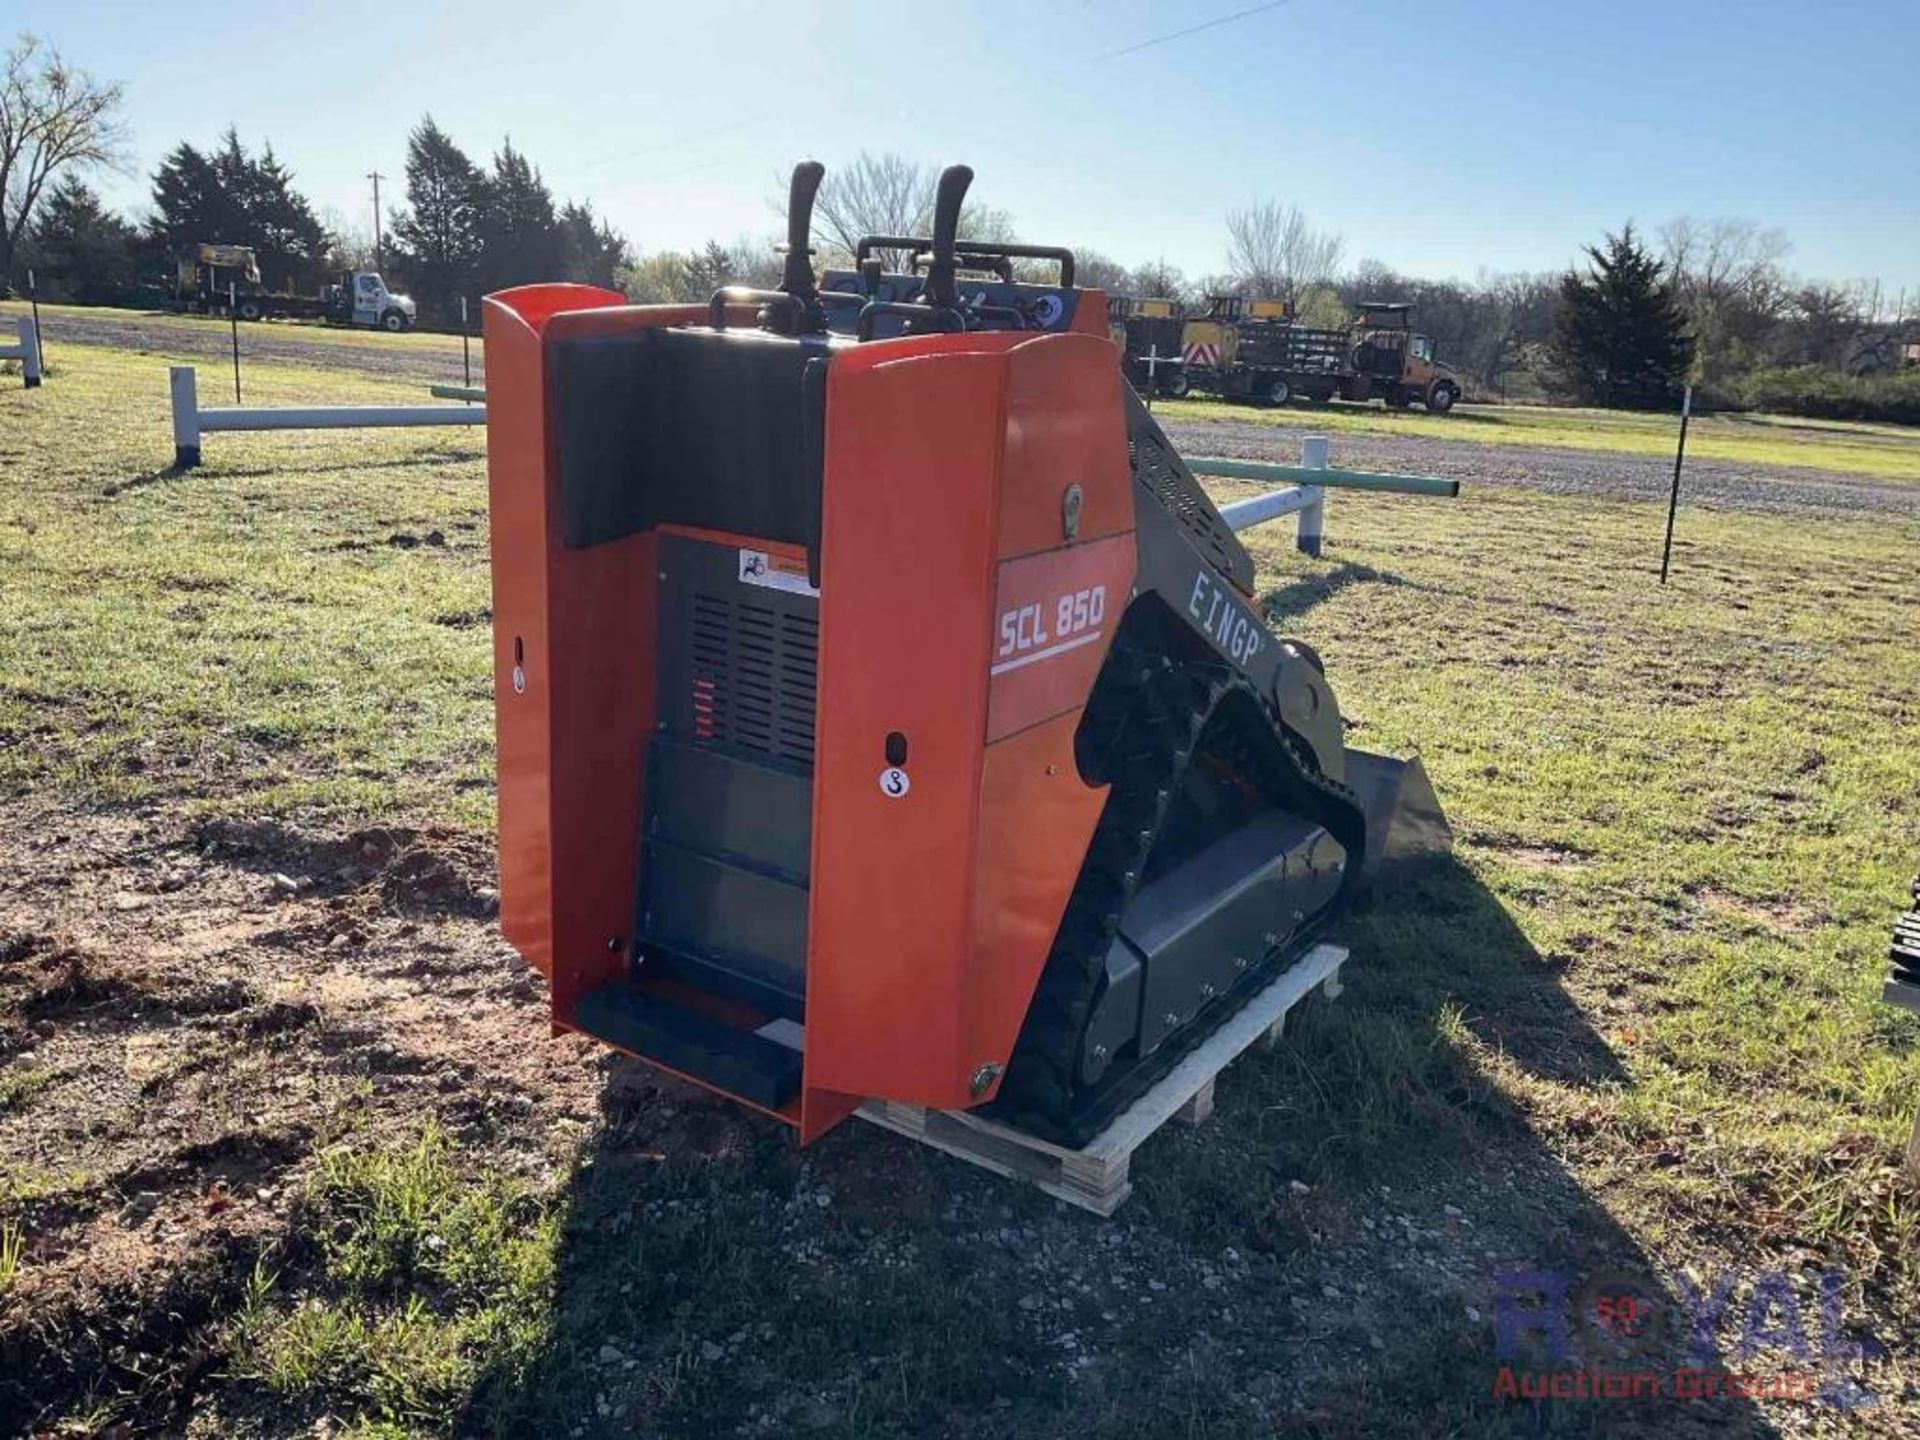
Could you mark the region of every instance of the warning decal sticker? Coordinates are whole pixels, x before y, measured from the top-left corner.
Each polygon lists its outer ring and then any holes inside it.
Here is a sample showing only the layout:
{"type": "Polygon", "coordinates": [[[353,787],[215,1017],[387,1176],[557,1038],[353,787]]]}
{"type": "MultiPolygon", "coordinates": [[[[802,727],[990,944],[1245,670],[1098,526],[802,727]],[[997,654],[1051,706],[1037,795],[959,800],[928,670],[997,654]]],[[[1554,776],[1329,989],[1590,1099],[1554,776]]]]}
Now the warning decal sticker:
{"type": "Polygon", "coordinates": [[[821,593],[809,581],[804,561],[744,548],[738,551],[739,562],[738,577],[742,583],[816,597],[821,593]]]}

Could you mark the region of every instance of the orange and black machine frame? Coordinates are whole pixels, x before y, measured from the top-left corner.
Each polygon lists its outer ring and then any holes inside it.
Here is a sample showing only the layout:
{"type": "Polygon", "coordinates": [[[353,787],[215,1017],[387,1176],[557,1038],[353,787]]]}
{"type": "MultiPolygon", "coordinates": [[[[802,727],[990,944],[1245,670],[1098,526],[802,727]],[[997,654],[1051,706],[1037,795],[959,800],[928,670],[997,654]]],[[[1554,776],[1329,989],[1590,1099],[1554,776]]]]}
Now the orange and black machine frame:
{"type": "MultiPolygon", "coordinates": [[[[955,242],[964,168],[945,174],[932,238],[872,242],[895,253],[918,246],[905,273],[886,275],[864,246],[858,268],[816,284],[806,248],[817,165],[796,170],[785,281],[777,292],[721,291],[708,306],[637,306],[590,286],[538,285],[490,295],[485,304],[503,931],[549,981],[554,1029],[586,1033],[818,1137],[872,1096],[937,1107],[975,1107],[996,1097],[1100,826],[1109,788],[1084,774],[1085,712],[1142,579],[1138,526],[1147,509],[1181,541],[1171,588],[1215,652],[1251,675],[1267,638],[1248,609],[1245,552],[1209,556],[1168,507],[1140,505],[1127,390],[1116,367],[1103,295],[1074,288],[1070,255],[955,242]],[[1013,261],[1057,260],[1060,284],[1015,284],[1013,261]]],[[[1296,695],[1306,743],[1337,776],[1341,757],[1337,709],[1312,722],[1296,695]]]]}

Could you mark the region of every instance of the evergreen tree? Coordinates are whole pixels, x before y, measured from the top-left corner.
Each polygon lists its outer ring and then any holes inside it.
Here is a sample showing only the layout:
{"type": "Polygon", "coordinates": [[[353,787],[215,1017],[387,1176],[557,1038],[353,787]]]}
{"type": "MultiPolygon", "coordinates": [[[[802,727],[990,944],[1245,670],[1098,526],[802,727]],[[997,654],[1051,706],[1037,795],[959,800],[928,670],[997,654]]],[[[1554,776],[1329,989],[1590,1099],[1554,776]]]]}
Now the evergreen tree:
{"type": "Polygon", "coordinates": [[[478,295],[483,231],[489,202],[487,178],[428,114],[409,136],[406,170],[407,209],[394,215],[391,229],[399,266],[424,318],[451,324],[458,319],[460,297],[478,295]]]}
{"type": "Polygon", "coordinates": [[[292,177],[267,143],[257,159],[249,152],[234,129],[228,129],[218,150],[204,153],[184,141],[165,157],[153,178],[153,212],[148,234],[156,245],[175,256],[202,242],[246,245],[255,251],[267,287],[311,289],[323,276],[329,238],[308,200],[293,188],[292,177]]]}
{"type": "Polygon", "coordinates": [[[1607,235],[1604,247],[1586,247],[1590,263],[1587,275],[1569,271],[1560,281],[1560,302],[1555,317],[1549,360],[1560,388],[1573,397],[1597,405],[1644,408],[1667,403],[1678,390],[1692,358],[1692,341],[1666,269],[1637,239],[1630,224],[1619,235],[1607,235]]]}
{"type": "Polygon", "coordinates": [[[292,177],[266,143],[258,161],[248,164],[248,235],[259,256],[263,277],[271,285],[282,278],[303,290],[314,289],[325,277],[331,238],[307,199],[293,188],[292,177]]]}
{"type": "Polygon", "coordinates": [[[690,297],[705,300],[717,290],[731,284],[739,283],[742,269],[739,259],[731,249],[718,240],[710,240],[700,250],[688,252],[684,258],[684,277],[690,297]]]}
{"type": "Polygon", "coordinates": [[[564,242],[553,199],[537,169],[508,140],[496,155],[486,188],[487,200],[482,227],[481,277],[487,291],[531,283],[558,280],[562,275],[564,242]]]}
{"type": "Polygon", "coordinates": [[[43,294],[83,304],[124,304],[136,286],[135,231],[118,216],[105,209],[94,192],[70,172],[47,193],[38,208],[23,259],[34,269],[43,294]]]}
{"type": "Polygon", "coordinates": [[[242,224],[242,212],[238,197],[230,195],[212,157],[184,141],[167,154],[153,176],[152,213],[148,226],[152,239],[172,255],[199,243],[241,243],[235,237],[242,224]]]}
{"type": "Polygon", "coordinates": [[[590,203],[569,202],[560,210],[559,221],[562,243],[562,273],[567,280],[617,289],[619,273],[634,265],[632,251],[625,237],[595,215],[590,203]]]}

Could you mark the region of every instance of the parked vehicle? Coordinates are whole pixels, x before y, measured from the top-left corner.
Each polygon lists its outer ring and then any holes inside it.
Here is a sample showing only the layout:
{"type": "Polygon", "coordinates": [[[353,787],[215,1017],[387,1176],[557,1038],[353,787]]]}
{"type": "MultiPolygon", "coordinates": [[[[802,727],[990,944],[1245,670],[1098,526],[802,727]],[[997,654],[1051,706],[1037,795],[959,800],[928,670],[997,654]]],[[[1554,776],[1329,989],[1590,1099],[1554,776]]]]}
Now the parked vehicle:
{"type": "Polygon", "coordinates": [[[265,289],[255,253],[250,247],[205,242],[184,253],[178,261],[173,299],[176,310],[223,315],[230,308],[240,319],[299,318],[399,332],[412,328],[418,311],[412,298],[391,292],[375,271],[344,271],[312,297],[265,289]]]}
{"type": "MultiPolygon", "coordinates": [[[[1205,315],[1179,321],[1179,365],[1154,365],[1153,388],[1171,397],[1198,390],[1228,398],[1278,405],[1298,395],[1318,400],[1365,401],[1376,398],[1397,409],[1419,403],[1432,413],[1446,413],[1460,397],[1463,388],[1453,369],[1435,359],[1431,338],[1413,331],[1411,304],[1365,302],[1349,328],[1331,329],[1299,325],[1281,301],[1218,295],[1205,315]]],[[[1143,359],[1155,347],[1163,356],[1169,349],[1164,320],[1144,321],[1136,315],[1126,318],[1123,351],[1128,378],[1143,389],[1148,379],[1143,359]]]]}
{"type": "Polygon", "coordinates": [[[1161,298],[1134,299],[1127,297],[1109,298],[1109,332],[1122,352],[1127,379],[1141,392],[1151,388],[1166,395],[1186,394],[1182,346],[1184,322],[1177,301],[1161,298]]]}

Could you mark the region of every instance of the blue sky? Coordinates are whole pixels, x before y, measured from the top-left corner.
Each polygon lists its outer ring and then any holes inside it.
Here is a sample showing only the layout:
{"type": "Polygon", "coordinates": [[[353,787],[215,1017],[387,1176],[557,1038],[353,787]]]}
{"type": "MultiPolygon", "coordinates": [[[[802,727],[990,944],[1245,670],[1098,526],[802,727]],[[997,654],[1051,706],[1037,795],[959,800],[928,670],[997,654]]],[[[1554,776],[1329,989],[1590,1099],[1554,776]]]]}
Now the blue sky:
{"type": "Polygon", "coordinates": [[[1920,112],[1912,65],[1920,47],[1917,0],[1805,3],[1619,0],[1601,7],[1546,0],[1289,0],[1162,43],[1142,43],[1256,7],[1260,0],[1208,0],[1185,6],[1129,0],[936,0],[931,4],[696,3],[665,8],[600,0],[301,5],[258,0],[6,0],[4,25],[52,38],[75,64],[126,82],[133,170],[101,187],[129,209],[143,204],[153,163],[179,138],[210,144],[231,121],[251,143],[269,138],[313,201],[365,226],[369,170],[401,175],[406,131],[427,110],[479,159],[509,133],[562,197],[589,198],[645,251],[773,230],[767,198],[794,159],[893,149],[931,163],[970,162],[978,198],[1012,212],[1024,239],[1094,248],[1130,264],[1162,256],[1196,275],[1223,268],[1225,211],[1254,198],[1284,198],[1346,236],[1348,259],[1375,258],[1414,274],[1456,275],[1565,266],[1583,243],[1630,218],[1647,227],[1679,214],[1745,217],[1789,231],[1794,269],[1830,279],[1873,277],[1920,292],[1920,112]]]}

